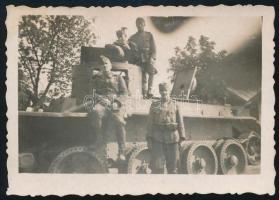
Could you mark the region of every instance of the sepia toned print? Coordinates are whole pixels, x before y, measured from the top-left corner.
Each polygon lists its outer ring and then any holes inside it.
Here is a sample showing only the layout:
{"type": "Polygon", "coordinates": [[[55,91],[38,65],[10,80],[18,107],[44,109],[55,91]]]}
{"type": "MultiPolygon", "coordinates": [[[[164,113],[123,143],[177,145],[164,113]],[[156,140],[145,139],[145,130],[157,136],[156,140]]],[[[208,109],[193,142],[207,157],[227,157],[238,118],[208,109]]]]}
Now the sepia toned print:
{"type": "MultiPolygon", "coordinates": [[[[200,192],[194,189],[184,190],[180,181],[201,180],[200,175],[206,182],[212,179],[236,182],[245,178],[249,184],[255,184],[252,180],[264,176],[268,179],[273,173],[273,163],[266,162],[269,156],[263,152],[274,150],[268,144],[273,138],[272,133],[265,134],[264,127],[272,128],[266,121],[266,111],[274,112],[272,106],[263,111],[267,104],[263,94],[272,91],[272,84],[264,85],[265,71],[272,71],[272,66],[266,66],[265,53],[272,48],[266,46],[273,39],[266,35],[265,7],[258,7],[262,15],[253,13],[256,7],[246,8],[248,15],[237,15],[237,8],[244,9],[244,7],[235,7],[230,14],[222,16],[213,16],[210,8],[206,17],[189,12],[188,16],[173,14],[171,11],[181,11],[188,8],[172,8],[169,14],[165,8],[146,7],[147,10],[140,15],[128,14],[130,10],[145,8],[126,8],[127,14],[122,14],[118,21],[113,21],[113,11],[122,8],[80,8],[80,12],[71,13],[66,9],[57,14],[58,8],[47,8],[41,13],[32,11],[41,10],[24,7],[10,7],[8,11],[18,13],[17,22],[7,26],[8,30],[12,26],[16,31],[8,31],[8,35],[16,36],[17,40],[12,42],[8,40],[8,54],[13,47],[17,52],[17,62],[12,68],[8,61],[8,69],[17,75],[17,89],[13,90],[8,84],[8,93],[15,93],[17,97],[16,104],[12,119],[16,117],[17,125],[14,129],[18,147],[13,150],[9,149],[9,157],[12,151],[16,161],[13,169],[18,179],[23,180],[25,176],[30,178],[39,176],[50,177],[60,181],[70,178],[74,174],[89,181],[94,177],[113,185],[115,181],[109,182],[110,178],[123,179],[123,187],[130,180],[153,185],[155,189],[107,191],[102,186],[93,194],[126,194],[192,192],[200,192]],[[180,186],[175,190],[163,190],[156,187],[151,182],[161,184],[170,179],[180,186]],[[89,13],[90,9],[95,10],[95,14],[89,13]]],[[[238,187],[233,190],[213,189],[209,186],[199,191],[224,192],[243,192],[243,187],[238,187]]],[[[57,194],[67,194],[67,185],[64,190],[53,192],[57,194]]],[[[252,188],[244,191],[249,192],[257,192],[252,188]]]]}

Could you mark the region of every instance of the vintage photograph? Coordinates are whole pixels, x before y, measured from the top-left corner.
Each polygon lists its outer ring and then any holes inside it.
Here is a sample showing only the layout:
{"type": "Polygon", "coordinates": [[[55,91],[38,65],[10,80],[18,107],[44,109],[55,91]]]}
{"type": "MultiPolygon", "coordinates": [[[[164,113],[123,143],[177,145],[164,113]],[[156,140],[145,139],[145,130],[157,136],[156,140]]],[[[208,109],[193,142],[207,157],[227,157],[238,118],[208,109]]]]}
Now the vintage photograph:
{"type": "Polygon", "coordinates": [[[180,15],[145,12],[117,16],[88,11],[78,14],[69,12],[63,13],[32,12],[19,15],[14,26],[17,30],[17,41],[14,41],[17,53],[17,65],[12,67],[17,77],[17,106],[17,123],[16,129],[18,165],[16,167],[18,175],[62,174],[66,176],[72,174],[98,174],[104,177],[112,173],[116,179],[121,174],[129,176],[137,174],[147,178],[154,174],[160,174],[167,177],[172,173],[176,177],[193,175],[231,177],[261,175],[263,170],[261,161],[268,155],[262,153],[262,139],[263,73],[264,69],[263,64],[263,27],[264,19],[263,15],[230,15],[218,16],[180,15]]]}
{"type": "Polygon", "coordinates": [[[55,173],[143,173],[227,174],[260,173],[261,137],[260,115],[261,95],[261,17],[247,18],[230,17],[225,19],[218,17],[172,17],[140,16],[133,20],[115,24],[115,32],[105,33],[105,28],[113,24],[104,24],[105,19],[100,17],[88,19],[82,16],[74,16],[58,15],[54,16],[36,15],[26,15],[19,23],[19,61],[18,65],[19,93],[19,172],[38,173],[42,172],[55,173]],[[220,37],[220,32],[233,27],[234,31],[220,37]],[[201,25],[209,23],[213,30],[204,31],[201,25]],[[227,22],[227,28],[219,25],[227,22]]]}

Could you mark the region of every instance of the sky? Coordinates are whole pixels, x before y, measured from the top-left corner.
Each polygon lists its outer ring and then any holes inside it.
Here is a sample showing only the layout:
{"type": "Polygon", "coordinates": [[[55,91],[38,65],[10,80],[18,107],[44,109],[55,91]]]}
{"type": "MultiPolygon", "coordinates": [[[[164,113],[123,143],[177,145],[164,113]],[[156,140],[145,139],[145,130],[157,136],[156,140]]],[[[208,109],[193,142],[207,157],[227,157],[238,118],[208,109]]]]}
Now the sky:
{"type": "MultiPolygon", "coordinates": [[[[174,53],[175,46],[184,47],[189,36],[192,36],[198,39],[202,35],[208,36],[212,40],[216,42],[216,50],[221,50],[225,49],[229,53],[233,53],[243,46],[247,40],[252,39],[257,33],[261,31],[261,17],[195,17],[185,22],[182,26],[172,33],[163,33],[157,30],[155,26],[152,23],[149,17],[144,17],[146,21],[146,25],[145,29],[153,34],[156,43],[157,51],[157,56],[156,67],[159,72],[156,76],[154,82],[154,92],[158,94],[158,89],[156,85],[163,81],[171,82],[168,78],[171,74],[167,70],[170,66],[168,60],[174,53]]],[[[116,17],[112,20],[111,16],[102,15],[95,18],[94,30],[97,35],[97,41],[96,46],[102,47],[106,44],[110,44],[116,40],[115,31],[122,27],[128,27],[128,37],[135,33],[137,30],[135,24],[136,16],[131,17],[128,19],[126,18],[116,17]]]]}

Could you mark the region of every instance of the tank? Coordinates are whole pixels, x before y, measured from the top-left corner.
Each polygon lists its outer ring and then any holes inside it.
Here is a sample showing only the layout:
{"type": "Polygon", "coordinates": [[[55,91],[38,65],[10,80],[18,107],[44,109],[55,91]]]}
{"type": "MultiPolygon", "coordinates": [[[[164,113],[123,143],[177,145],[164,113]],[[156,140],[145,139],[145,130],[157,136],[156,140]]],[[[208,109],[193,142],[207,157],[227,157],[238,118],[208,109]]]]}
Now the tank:
{"type": "MultiPolygon", "coordinates": [[[[146,127],[150,105],[155,99],[143,99],[141,95],[141,68],[122,59],[112,49],[88,47],[82,47],[80,65],[74,66],[72,70],[72,93],[70,97],[64,99],[62,104],[53,106],[46,112],[33,112],[19,111],[19,172],[28,173],[121,173],[144,174],[151,173],[149,165],[151,156],[146,144],[146,127]],[[121,162],[117,160],[117,143],[113,127],[109,127],[106,139],[106,145],[101,145],[90,125],[86,111],[82,105],[85,97],[92,92],[89,87],[89,82],[92,74],[95,70],[99,70],[98,59],[101,54],[109,57],[112,62],[112,72],[122,75],[128,87],[129,95],[125,100],[127,141],[126,160],[121,162]]],[[[261,128],[257,118],[241,115],[230,105],[221,105],[205,104],[198,100],[189,98],[190,91],[186,91],[188,99],[175,99],[180,106],[186,130],[191,138],[180,145],[180,163],[179,174],[245,174],[248,166],[260,166],[260,146],[261,142],[260,138],[261,128]]],[[[187,79],[182,88],[193,88],[195,69],[187,73],[187,79]]],[[[178,82],[175,82],[172,94],[179,89],[178,82]]]]}

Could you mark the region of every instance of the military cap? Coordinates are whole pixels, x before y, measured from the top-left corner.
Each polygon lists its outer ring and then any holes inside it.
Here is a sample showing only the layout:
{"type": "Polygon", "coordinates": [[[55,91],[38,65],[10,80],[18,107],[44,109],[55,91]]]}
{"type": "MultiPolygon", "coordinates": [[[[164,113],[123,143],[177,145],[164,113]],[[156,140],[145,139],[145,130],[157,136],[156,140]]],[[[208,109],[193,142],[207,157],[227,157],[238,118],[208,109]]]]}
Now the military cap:
{"type": "Polygon", "coordinates": [[[121,31],[125,31],[129,28],[126,27],[121,27],[121,31]]]}
{"type": "Polygon", "coordinates": [[[145,24],[145,20],[141,17],[138,17],[136,20],[136,24],[141,23],[139,22],[144,22],[145,24]]]}
{"type": "Polygon", "coordinates": [[[111,63],[110,60],[110,59],[103,55],[100,55],[100,63],[103,64],[107,62],[111,63]]]}
{"type": "Polygon", "coordinates": [[[165,90],[169,91],[169,85],[165,82],[161,83],[160,82],[159,87],[160,92],[161,90],[165,90]]]}

